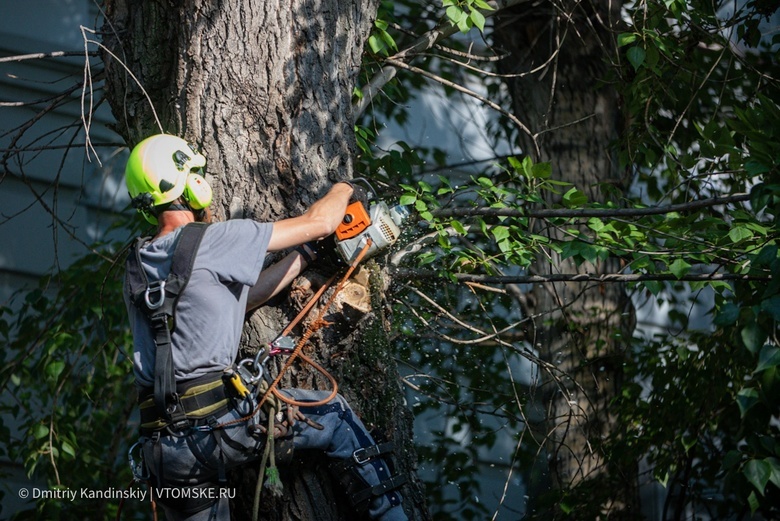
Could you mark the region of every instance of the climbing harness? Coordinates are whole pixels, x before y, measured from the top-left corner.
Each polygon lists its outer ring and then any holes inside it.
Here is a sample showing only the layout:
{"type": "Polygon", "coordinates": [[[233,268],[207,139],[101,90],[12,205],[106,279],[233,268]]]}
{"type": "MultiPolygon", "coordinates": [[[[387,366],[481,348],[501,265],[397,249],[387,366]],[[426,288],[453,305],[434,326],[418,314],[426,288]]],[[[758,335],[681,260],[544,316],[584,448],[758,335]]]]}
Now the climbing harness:
{"type": "MultiPolygon", "coordinates": [[[[268,388],[261,394],[256,406],[251,413],[243,417],[219,424],[217,428],[224,427],[248,421],[256,415],[271,396],[288,404],[294,406],[314,407],[328,403],[336,396],[338,389],[336,380],[321,366],[309,357],[302,353],[302,349],[317,329],[330,324],[322,318],[372,244],[370,238],[364,247],[355,257],[340,280],[334,291],[326,302],[320,309],[316,317],[308,327],[300,339],[295,345],[284,365],[268,388]],[[300,402],[287,397],[278,390],[278,386],[285,373],[289,369],[296,358],[300,358],[313,367],[327,378],[332,384],[331,393],[325,399],[315,402],[300,402]]],[[[336,278],[335,274],[312,296],[308,302],[271,345],[276,344],[277,350],[280,354],[282,345],[289,346],[290,342],[288,335],[294,328],[309,312],[320,298],[332,285],[336,278]]],[[[256,357],[251,365],[255,367],[255,373],[250,375],[250,379],[261,380],[262,376],[261,352],[256,357]]],[[[248,368],[249,363],[245,360],[239,363],[239,367],[248,368]]]]}
{"type": "MultiPolygon", "coordinates": [[[[263,408],[267,414],[266,439],[252,512],[257,519],[260,493],[264,484],[280,495],[281,487],[275,460],[277,416],[286,406],[290,425],[296,415],[315,429],[323,427],[297,413],[299,407],[318,407],[330,403],[339,392],[335,377],[301,351],[317,330],[330,324],[323,317],[358,265],[372,249],[373,239],[369,233],[361,233],[359,244],[355,243],[347,268],[334,290],[297,342],[288,335],[305,318],[320,299],[335,283],[338,275],[333,275],[311,298],[280,335],[252,358],[244,359],[219,374],[211,374],[177,386],[174,375],[171,348],[171,332],[175,325],[175,310],[179,297],[187,285],[196,254],[207,225],[202,223],[189,223],[181,232],[174,249],[170,273],[165,280],[149,282],[141,265],[140,248],[148,238],[139,239],[127,262],[127,289],[131,301],[149,319],[156,347],[154,388],[139,396],[142,439],[131,447],[128,457],[135,481],[152,482],[152,474],[143,461],[137,461],[132,454],[147,440],[152,440],[157,453],[161,435],[186,436],[195,431],[212,432],[220,450],[219,480],[225,480],[224,462],[221,455],[222,434],[225,427],[251,421],[263,408]],[[315,402],[299,402],[279,392],[278,385],[296,359],[301,359],[323,375],[330,382],[332,390],[325,399],[315,402]],[[229,421],[219,423],[215,420],[227,411],[233,398],[248,400],[253,394],[256,398],[255,405],[249,414],[229,421]],[[270,358],[282,354],[289,356],[270,385],[265,378],[265,365],[270,358]]],[[[392,450],[392,443],[358,449],[353,458],[333,465],[331,469],[338,473],[353,506],[365,511],[372,499],[400,487],[407,479],[396,475],[372,487],[357,472],[357,468],[392,450]]],[[[199,502],[171,506],[181,511],[196,512],[212,506],[199,502]]],[[[156,479],[164,483],[161,458],[154,457],[159,466],[156,479]]],[[[253,431],[262,433],[260,426],[252,424],[253,431]]],[[[214,486],[211,482],[200,486],[214,486]]]]}
{"type": "Polygon", "coordinates": [[[179,299],[189,280],[197,251],[208,224],[204,223],[191,223],[183,227],[177,240],[169,274],[165,280],[150,282],[142,266],[140,255],[141,246],[150,238],[139,238],[126,262],[126,283],[131,302],[149,319],[153,334],[156,348],[153,396],[153,403],[174,430],[181,430],[189,425],[187,414],[176,386],[172,356],[171,331],[175,326],[175,309],[179,299]]]}

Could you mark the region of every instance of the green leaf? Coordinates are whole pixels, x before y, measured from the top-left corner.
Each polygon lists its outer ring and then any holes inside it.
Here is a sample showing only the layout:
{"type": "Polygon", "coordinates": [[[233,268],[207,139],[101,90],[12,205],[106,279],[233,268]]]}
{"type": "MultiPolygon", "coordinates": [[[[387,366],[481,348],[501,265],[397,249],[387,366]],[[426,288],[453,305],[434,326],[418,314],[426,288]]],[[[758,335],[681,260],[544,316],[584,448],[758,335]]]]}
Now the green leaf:
{"type": "Polygon", "coordinates": [[[670,475],[668,471],[663,472],[659,469],[656,469],[655,473],[655,477],[656,479],[663,488],[667,488],[668,482],[670,475]]]}
{"type": "Polygon", "coordinates": [[[764,459],[770,466],[771,470],[770,481],[776,486],[780,488],[780,460],[773,457],[764,459]]]}
{"type": "Polygon", "coordinates": [[[531,170],[532,176],[539,179],[549,179],[552,174],[552,167],[550,163],[540,163],[534,164],[531,170]]]}
{"type": "Polygon", "coordinates": [[[759,401],[759,395],[757,390],[753,388],[743,388],[738,392],[736,400],[741,413],[741,417],[744,418],[746,413],[751,408],[759,401]]]}
{"type": "Polygon", "coordinates": [[[467,235],[467,231],[463,224],[461,223],[457,220],[454,219],[450,221],[450,224],[455,231],[459,234],[464,236],[467,235]]]}
{"type": "Polygon", "coordinates": [[[751,238],[753,236],[753,232],[748,228],[744,226],[737,226],[732,228],[729,232],[729,236],[733,243],[737,243],[743,240],[751,238]]]}
{"type": "Polygon", "coordinates": [[[477,179],[477,183],[481,186],[485,188],[491,188],[495,187],[493,182],[490,178],[482,176],[477,179]]]}
{"type": "Polygon", "coordinates": [[[762,349],[759,355],[759,363],[754,372],[761,372],[780,365],[780,348],[769,344],[766,344],[762,349]]]}
{"type": "Polygon", "coordinates": [[[715,316],[714,323],[720,326],[726,326],[734,324],[739,317],[740,309],[736,304],[729,302],[722,307],[715,316]]]}
{"type": "Polygon", "coordinates": [[[510,236],[509,228],[505,226],[494,226],[491,231],[496,241],[501,241],[506,239],[510,236]]]}
{"type": "Polygon", "coordinates": [[[433,252],[426,252],[417,256],[417,262],[419,266],[422,266],[431,263],[436,260],[436,254],[433,252]]]}
{"type": "Polygon", "coordinates": [[[742,461],[742,453],[737,450],[730,450],[724,457],[722,461],[722,469],[727,470],[735,466],[742,461]]]}
{"type": "Polygon", "coordinates": [[[631,64],[636,72],[642,65],[645,59],[646,54],[644,50],[640,46],[635,46],[628,49],[627,54],[627,58],[631,64]]]}
{"type": "Polygon", "coordinates": [[[65,362],[59,360],[55,360],[50,362],[46,367],[45,371],[48,379],[56,381],[65,368],[65,362]]]}
{"type": "Polygon", "coordinates": [[[656,296],[663,290],[664,286],[663,282],[659,281],[654,281],[650,280],[643,283],[645,287],[652,295],[656,296]]]}
{"type": "Polygon", "coordinates": [[[395,51],[398,51],[397,45],[393,37],[386,31],[380,31],[379,34],[381,38],[385,43],[387,47],[395,51]]]}
{"type": "Polygon", "coordinates": [[[772,467],[767,461],[755,459],[748,461],[743,470],[743,473],[750,483],[757,489],[759,493],[763,495],[764,491],[772,473],[772,467]]]}
{"type": "Polygon", "coordinates": [[[368,37],[368,43],[371,50],[374,54],[379,54],[385,49],[386,45],[382,39],[376,35],[373,34],[368,37]]]}
{"type": "Polygon", "coordinates": [[[753,265],[758,267],[763,266],[768,266],[777,258],[778,254],[778,249],[777,245],[770,244],[763,247],[753,260],[753,265]]]}
{"type": "Polygon", "coordinates": [[[677,278],[680,279],[690,271],[691,265],[683,259],[676,259],[669,267],[670,272],[677,278]]]}
{"type": "Polygon", "coordinates": [[[780,320],[780,295],[775,295],[769,299],[765,300],[761,303],[761,310],[767,313],[775,320],[780,320]]]}
{"type": "Polygon", "coordinates": [[[749,176],[754,177],[767,173],[772,169],[760,162],[753,159],[750,159],[746,161],[744,166],[749,176]]]}
{"type": "Polygon", "coordinates": [[[465,34],[466,33],[470,30],[471,25],[469,16],[464,12],[463,15],[464,15],[461,19],[457,24],[458,28],[461,32],[465,34]]]}
{"type": "Polygon", "coordinates": [[[754,321],[742,328],[740,335],[745,346],[751,353],[757,353],[764,343],[766,339],[766,334],[762,328],[754,321]]]}
{"type": "Polygon", "coordinates": [[[455,26],[460,20],[464,13],[461,8],[455,5],[450,5],[446,10],[446,15],[455,26]]]}
{"type": "Polygon", "coordinates": [[[622,47],[629,44],[634,42],[638,38],[636,33],[620,33],[617,40],[618,47],[622,47]]]}
{"type": "Polygon", "coordinates": [[[571,188],[563,197],[564,204],[568,207],[578,207],[582,206],[587,203],[588,199],[586,195],[581,191],[575,188],[571,188]]]}
{"type": "Polygon", "coordinates": [[[469,15],[474,26],[478,27],[480,31],[484,31],[485,21],[486,21],[484,15],[480,12],[476,10],[472,10],[469,15]]]}
{"type": "Polygon", "coordinates": [[[62,443],[61,448],[62,452],[72,458],[75,458],[76,454],[75,448],[66,440],[65,439],[62,443]]]}
{"type": "Polygon", "coordinates": [[[417,200],[417,196],[413,194],[405,194],[400,197],[399,201],[399,205],[404,206],[410,205],[415,203],[417,200]]]}
{"type": "Polygon", "coordinates": [[[748,498],[748,503],[750,507],[752,515],[753,514],[755,514],[756,510],[760,507],[760,502],[757,497],[755,491],[751,491],[751,492],[748,498]]]}
{"type": "Polygon", "coordinates": [[[33,427],[32,432],[33,436],[37,441],[49,435],[49,426],[39,423],[33,427]]]}

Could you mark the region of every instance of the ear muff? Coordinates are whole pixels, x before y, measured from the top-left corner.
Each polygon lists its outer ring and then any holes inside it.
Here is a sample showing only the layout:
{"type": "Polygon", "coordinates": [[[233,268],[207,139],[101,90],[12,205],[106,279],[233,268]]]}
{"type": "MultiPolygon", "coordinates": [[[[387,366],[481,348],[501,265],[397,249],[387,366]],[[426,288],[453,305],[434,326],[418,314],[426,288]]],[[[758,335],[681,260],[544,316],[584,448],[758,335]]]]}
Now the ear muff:
{"type": "Polygon", "coordinates": [[[182,195],[189,205],[194,210],[200,210],[206,208],[211,204],[213,195],[212,189],[204,177],[198,174],[189,174],[187,178],[185,188],[182,195]]]}

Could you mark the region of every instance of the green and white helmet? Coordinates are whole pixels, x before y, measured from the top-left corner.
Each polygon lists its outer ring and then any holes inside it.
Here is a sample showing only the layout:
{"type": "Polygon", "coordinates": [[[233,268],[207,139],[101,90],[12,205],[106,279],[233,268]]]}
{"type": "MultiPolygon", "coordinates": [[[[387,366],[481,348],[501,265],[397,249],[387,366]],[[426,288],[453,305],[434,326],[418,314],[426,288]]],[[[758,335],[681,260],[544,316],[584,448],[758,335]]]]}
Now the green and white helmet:
{"type": "Polygon", "coordinates": [[[134,147],[130,154],[125,173],[125,180],[133,206],[152,224],[157,224],[156,214],[160,206],[167,205],[181,196],[194,211],[205,208],[211,203],[212,193],[210,187],[201,174],[206,164],[206,158],[184,140],[176,136],[161,134],[146,138],[134,147]]]}

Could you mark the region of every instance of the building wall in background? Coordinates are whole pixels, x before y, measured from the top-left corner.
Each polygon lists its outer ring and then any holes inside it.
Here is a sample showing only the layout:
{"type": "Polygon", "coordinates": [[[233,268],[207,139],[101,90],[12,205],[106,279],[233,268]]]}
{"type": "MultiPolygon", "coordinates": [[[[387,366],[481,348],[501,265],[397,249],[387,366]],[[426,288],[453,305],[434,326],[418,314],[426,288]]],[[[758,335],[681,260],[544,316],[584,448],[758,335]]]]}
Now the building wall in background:
{"type": "MultiPolygon", "coordinates": [[[[24,2],[4,2],[0,8],[0,156],[7,160],[0,167],[0,305],[14,307],[14,296],[19,290],[34,287],[41,276],[55,272],[86,253],[88,245],[103,237],[116,212],[128,203],[121,177],[125,154],[121,140],[105,126],[112,119],[108,107],[97,106],[92,114],[93,124],[90,136],[94,143],[108,145],[97,148],[100,158],[91,153],[89,161],[84,152],[85,135],[82,114],[82,91],[77,85],[83,82],[85,66],[84,43],[80,26],[96,27],[98,9],[91,0],[32,0],[24,2]],[[82,54],[65,57],[14,59],[8,57],[61,51],[82,54]],[[28,123],[38,117],[51,106],[54,100],[64,95],[70,102],[27,127],[28,123]],[[29,147],[30,151],[21,155],[13,154],[20,147],[29,147]]],[[[19,489],[30,486],[20,463],[0,460],[1,518],[5,519],[27,503],[19,498],[19,489]]],[[[20,435],[3,419],[14,437],[20,435]]],[[[93,102],[97,102],[100,92],[94,92],[93,102]]],[[[93,43],[87,49],[97,51],[93,43]]]]}

